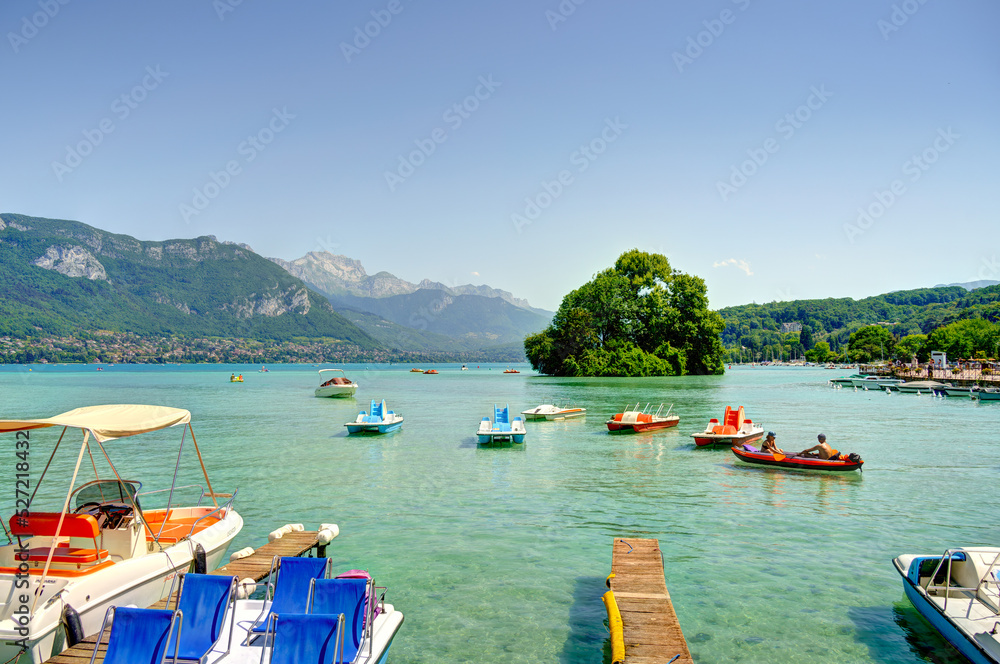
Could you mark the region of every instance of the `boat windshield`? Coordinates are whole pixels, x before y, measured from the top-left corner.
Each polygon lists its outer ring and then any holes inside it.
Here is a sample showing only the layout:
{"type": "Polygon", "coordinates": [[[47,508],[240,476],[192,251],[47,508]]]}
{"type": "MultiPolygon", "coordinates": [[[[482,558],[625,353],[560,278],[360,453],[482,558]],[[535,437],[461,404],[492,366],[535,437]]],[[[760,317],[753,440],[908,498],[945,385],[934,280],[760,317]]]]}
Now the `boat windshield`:
{"type": "Polygon", "coordinates": [[[134,501],[138,504],[135,496],[141,487],[141,482],[124,480],[121,484],[116,480],[96,480],[87,483],[76,490],[71,500],[75,508],[79,508],[84,505],[90,503],[104,504],[110,502],[128,503],[134,501]]]}

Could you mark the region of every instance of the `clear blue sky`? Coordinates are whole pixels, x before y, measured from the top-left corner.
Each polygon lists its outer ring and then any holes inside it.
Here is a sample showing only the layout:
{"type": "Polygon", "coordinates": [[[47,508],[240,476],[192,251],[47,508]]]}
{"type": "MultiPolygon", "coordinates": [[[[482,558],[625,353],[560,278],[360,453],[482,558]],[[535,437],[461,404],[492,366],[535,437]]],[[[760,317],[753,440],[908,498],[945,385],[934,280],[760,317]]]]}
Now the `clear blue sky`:
{"type": "Polygon", "coordinates": [[[383,0],[354,3],[209,0],[164,2],[8,0],[0,7],[3,140],[0,164],[0,211],[69,219],[150,240],[207,235],[250,244],[260,254],[291,259],[322,248],[360,259],[371,274],[384,269],[413,282],[425,277],[450,284],[487,283],[554,310],[563,296],[631,247],[665,253],[674,267],[706,278],[712,307],[798,298],[865,295],[977,278],[1000,279],[998,156],[1000,152],[1000,4],[985,0],[848,0],[834,3],[734,0],[695,3],[575,1],[442,2],[383,0]]]}

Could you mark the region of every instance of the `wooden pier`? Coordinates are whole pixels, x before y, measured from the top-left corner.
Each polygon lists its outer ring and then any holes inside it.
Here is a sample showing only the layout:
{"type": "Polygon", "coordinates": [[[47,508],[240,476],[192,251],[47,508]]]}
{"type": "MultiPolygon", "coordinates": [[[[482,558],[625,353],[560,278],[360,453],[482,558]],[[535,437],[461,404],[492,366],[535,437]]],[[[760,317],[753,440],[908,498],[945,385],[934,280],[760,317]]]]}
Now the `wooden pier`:
{"type": "MultiPolygon", "coordinates": [[[[323,557],[325,546],[319,543],[317,531],[301,531],[284,534],[281,538],[262,546],[249,556],[229,563],[209,573],[218,575],[235,576],[240,580],[251,578],[258,582],[268,575],[274,556],[301,556],[315,548],[319,557],[323,557]]],[[[103,662],[108,637],[111,630],[107,630],[101,644],[97,645],[97,634],[88,636],[78,644],[47,660],[44,664],[89,664],[96,644],[98,648],[96,662],[103,662]]],[[[163,599],[148,608],[165,608],[167,599],[163,599]]]]}
{"type": "Polygon", "coordinates": [[[691,656],[669,596],[665,582],[661,550],[656,539],[615,538],[613,542],[612,576],[609,580],[623,623],[625,653],[625,664],[692,664],[691,656]]]}

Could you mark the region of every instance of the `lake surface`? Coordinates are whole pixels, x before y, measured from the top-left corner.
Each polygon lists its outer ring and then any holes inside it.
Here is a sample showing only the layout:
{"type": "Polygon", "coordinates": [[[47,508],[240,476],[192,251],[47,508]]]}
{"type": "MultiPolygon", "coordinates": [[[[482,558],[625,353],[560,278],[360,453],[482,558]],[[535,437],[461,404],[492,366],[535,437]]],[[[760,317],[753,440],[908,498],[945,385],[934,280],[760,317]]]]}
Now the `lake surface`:
{"type": "MultiPolygon", "coordinates": [[[[604,662],[607,634],[602,596],[614,537],[657,537],[663,552],[667,585],[692,652],[700,662],[963,662],[908,604],[890,558],[904,552],[939,553],[951,545],[999,545],[998,504],[1000,403],[830,389],[826,380],[849,372],[802,368],[735,368],[724,376],[651,379],[563,379],[503,373],[503,365],[439,366],[440,375],[410,374],[409,366],[347,365],[348,374],[361,384],[355,399],[315,399],[316,367],[273,364],[267,374],[247,365],[63,367],[0,367],[0,417],[41,417],[100,403],[146,403],[188,408],[216,492],[239,490],[237,508],[247,523],[230,550],[265,544],[268,532],[288,522],[340,524],[341,534],[328,549],[338,569],[367,568],[406,617],[388,658],[392,662],[604,662]],[[739,464],[728,449],[696,449],[690,436],[728,406],[745,406],[748,416],[776,433],[778,445],[791,452],[813,445],[819,431],[841,452],[858,451],[866,461],[864,474],[808,474],[739,464]],[[519,411],[547,402],[588,408],[585,421],[529,422],[525,444],[494,448],[477,446],[474,431],[496,401],[519,411]],[[609,436],[603,420],[635,401],[671,404],[682,420],[676,429],[630,436],[609,436]],[[344,427],[374,397],[406,417],[402,431],[385,437],[347,437],[344,427]],[[244,374],[245,384],[229,384],[232,371],[244,374]]],[[[107,447],[123,476],[143,480],[145,489],[168,488],[181,432],[169,431],[109,443],[107,447]]],[[[72,461],[69,454],[52,468],[36,506],[66,490],[72,461]]],[[[0,492],[5,516],[13,507],[13,436],[5,436],[0,447],[8,492],[0,492]]],[[[36,478],[56,437],[51,431],[32,432],[32,472],[36,478]]],[[[196,458],[188,445],[183,461],[185,483],[200,481],[196,458]]]]}

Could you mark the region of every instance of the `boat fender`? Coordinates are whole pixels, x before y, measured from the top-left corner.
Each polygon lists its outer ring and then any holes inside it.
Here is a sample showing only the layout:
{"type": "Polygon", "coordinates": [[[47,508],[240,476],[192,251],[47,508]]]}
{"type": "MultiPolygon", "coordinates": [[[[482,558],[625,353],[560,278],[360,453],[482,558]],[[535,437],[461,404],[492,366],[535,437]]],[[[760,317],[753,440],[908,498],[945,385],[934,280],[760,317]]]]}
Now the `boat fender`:
{"type": "Polygon", "coordinates": [[[237,599],[248,599],[255,589],[256,583],[253,578],[247,577],[239,581],[237,587],[237,599]]]}
{"type": "Polygon", "coordinates": [[[62,620],[66,633],[66,645],[71,648],[84,640],[85,635],[79,613],[70,605],[66,604],[63,609],[62,620]]]}
{"type": "Polygon", "coordinates": [[[268,542],[272,542],[281,538],[285,534],[280,528],[269,533],[268,538],[268,542]]]}
{"type": "Polygon", "coordinates": [[[610,589],[611,585],[611,579],[613,579],[616,575],[612,572],[606,579],[605,585],[610,589]]]}
{"type": "Polygon", "coordinates": [[[608,621],[611,640],[611,660],[612,664],[623,664],[625,659],[625,653],[623,629],[623,624],[620,612],[615,599],[613,591],[609,590],[601,597],[604,603],[608,614],[608,621]]]}
{"type": "Polygon", "coordinates": [[[286,533],[297,532],[303,532],[305,529],[303,524],[287,524],[280,529],[284,530],[286,533]]]}
{"type": "Polygon", "coordinates": [[[321,523],[318,530],[329,530],[333,532],[335,538],[339,533],[339,526],[334,523],[321,523]]]}
{"type": "Polygon", "coordinates": [[[339,528],[334,524],[329,527],[322,528],[317,535],[318,542],[323,545],[328,544],[339,535],[339,528]]]}
{"type": "Polygon", "coordinates": [[[254,553],[254,549],[250,547],[246,547],[242,549],[231,554],[230,559],[230,563],[235,561],[249,556],[254,553]]]}
{"type": "Polygon", "coordinates": [[[194,556],[194,573],[199,574],[207,574],[208,571],[207,566],[207,557],[205,549],[201,543],[197,543],[195,547],[194,556]]]}

